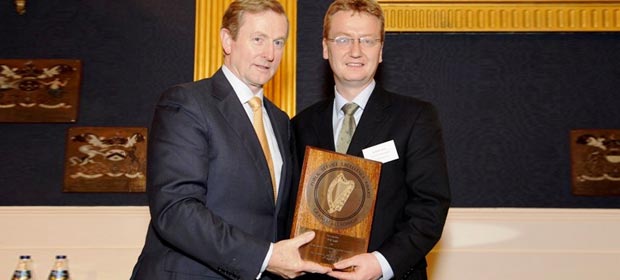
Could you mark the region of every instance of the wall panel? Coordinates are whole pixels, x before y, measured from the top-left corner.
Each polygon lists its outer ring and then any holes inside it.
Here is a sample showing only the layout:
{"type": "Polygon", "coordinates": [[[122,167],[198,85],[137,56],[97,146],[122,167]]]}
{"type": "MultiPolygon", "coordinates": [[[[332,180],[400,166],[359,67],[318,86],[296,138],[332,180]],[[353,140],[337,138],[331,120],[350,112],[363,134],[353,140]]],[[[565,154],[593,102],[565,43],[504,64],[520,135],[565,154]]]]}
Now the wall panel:
{"type": "MultiPolygon", "coordinates": [[[[548,209],[480,208],[451,208],[442,239],[429,256],[429,273],[432,280],[470,280],[493,279],[511,280],[530,279],[561,280],[580,280],[584,279],[617,280],[617,264],[620,257],[620,211],[596,209],[548,209]]],[[[70,261],[70,268],[73,278],[81,280],[105,280],[128,279],[142,247],[149,220],[148,208],[144,207],[0,207],[0,224],[7,225],[0,234],[0,274],[10,275],[20,254],[30,254],[33,258],[38,279],[47,275],[55,254],[67,254],[70,261]]]]}

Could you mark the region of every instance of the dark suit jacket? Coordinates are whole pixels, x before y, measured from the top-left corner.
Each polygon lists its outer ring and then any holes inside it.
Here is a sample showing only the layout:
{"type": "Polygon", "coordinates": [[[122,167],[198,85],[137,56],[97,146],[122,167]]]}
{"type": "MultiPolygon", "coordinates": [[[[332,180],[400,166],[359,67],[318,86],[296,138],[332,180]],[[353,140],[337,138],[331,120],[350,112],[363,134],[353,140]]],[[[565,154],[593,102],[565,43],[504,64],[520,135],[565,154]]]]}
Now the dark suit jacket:
{"type": "Polygon", "coordinates": [[[147,190],[151,220],[143,250],[134,269],[132,279],[141,280],[176,279],[254,279],[258,274],[271,242],[287,237],[287,218],[294,160],[292,150],[290,125],[288,116],[266,99],[264,103],[275,132],[283,162],[279,191],[278,204],[274,203],[270,174],[264,155],[251,123],[232,87],[220,69],[212,78],[176,86],[163,93],[156,107],[148,144],[148,181],[147,190]]]}
{"type": "MultiPolygon", "coordinates": [[[[376,145],[393,139],[400,159],[383,164],[382,168],[369,245],[369,252],[378,251],[384,255],[395,273],[395,279],[425,279],[426,271],[425,257],[438,241],[441,235],[449,207],[450,195],[441,129],[436,110],[432,104],[386,91],[377,85],[368,102],[357,126],[347,154],[363,157],[362,149],[376,145]]],[[[312,146],[331,150],[335,150],[332,122],[333,99],[316,103],[293,118],[292,122],[299,161],[303,161],[305,146],[312,146]]]]}

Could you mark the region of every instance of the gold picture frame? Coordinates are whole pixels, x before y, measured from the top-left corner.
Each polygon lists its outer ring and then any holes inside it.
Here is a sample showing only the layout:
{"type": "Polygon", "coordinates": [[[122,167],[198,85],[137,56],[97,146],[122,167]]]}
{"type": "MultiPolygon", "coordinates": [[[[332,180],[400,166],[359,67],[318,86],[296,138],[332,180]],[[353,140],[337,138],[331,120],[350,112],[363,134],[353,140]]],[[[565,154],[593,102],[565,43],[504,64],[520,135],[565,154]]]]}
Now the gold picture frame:
{"type": "MultiPolygon", "coordinates": [[[[609,32],[620,31],[620,1],[604,0],[591,1],[541,0],[526,1],[522,0],[492,0],[480,1],[458,0],[436,0],[432,1],[412,0],[378,0],[386,15],[386,32],[609,32]]],[[[226,7],[233,0],[196,0],[195,52],[194,73],[194,80],[205,78],[213,74],[223,62],[222,50],[218,43],[220,22],[226,7]]],[[[290,22],[290,30],[284,57],[277,73],[265,88],[265,95],[291,116],[295,116],[296,104],[296,82],[297,0],[281,0],[290,22]]]]}
{"type": "Polygon", "coordinates": [[[527,1],[519,0],[490,0],[478,1],[456,0],[436,0],[432,1],[412,0],[379,0],[386,16],[386,31],[391,32],[587,32],[620,31],[620,1],[605,0],[599,1],[578,1],[544,0],[527,1]]]}

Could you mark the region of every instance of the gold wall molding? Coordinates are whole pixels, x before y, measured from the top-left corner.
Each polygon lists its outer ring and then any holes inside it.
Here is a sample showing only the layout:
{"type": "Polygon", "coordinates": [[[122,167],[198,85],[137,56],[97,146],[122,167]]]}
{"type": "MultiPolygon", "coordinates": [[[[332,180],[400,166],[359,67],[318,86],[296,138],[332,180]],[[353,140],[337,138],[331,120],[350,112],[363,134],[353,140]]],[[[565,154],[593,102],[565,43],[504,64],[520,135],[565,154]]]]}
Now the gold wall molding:
{"type": "MultiPolygon", "coordinates": [[[[378,0],[386,15],[386,32],[589,32],[620,31],[620,1],[604,0],[589,1],[553,0],[485,0],[481,1],[459,0],[436,0],[432,1],[414,0],[378,0]]],[[[194,80],[210,77],[223,64],[223,55],[219,38],[219,31],[223,14],[231,0],[196,0],[195,53],[194,80]]],[[[265,87],[265,95],[292,117],[296,111],[297,0],[280,0],[286,10],[290,25],[289,36],[282,61],[278,71],[272,80],[265,87]]],[[[321,24],[322,19],[317,19],[316,24],[321,24]]]]}
{"type": "Polygon", "coordinates": [[[446,0],[425,1],[417,0],[379,0],[386,15],[386,31],[391,32],[587,32],[620,31],[620,1],[603,0],[593,1],[577,1],[545,0],[530,1],[512,0],[488,0],[484,1],[446,0]]]}
{"type": "MultiPolygon", "coordinates": [[[[221,20],[226,8],[233,0],[196,0],[195,52],[194,73],[194,80],[199,80],[210,76],[216,72],[223,63],[223,54],[219,37],[219,31],[221,27],[221,20]]],[[[295,115],[296,97],[296,61],[297,37],[296,33],[297,19],[297,0],[280,0],[286,11],[289,21],[289,35],[287,41],[281,64],[273,79],[269,83],[265,85],[264,91],[266,96],[290,116],[295,115]]]]}

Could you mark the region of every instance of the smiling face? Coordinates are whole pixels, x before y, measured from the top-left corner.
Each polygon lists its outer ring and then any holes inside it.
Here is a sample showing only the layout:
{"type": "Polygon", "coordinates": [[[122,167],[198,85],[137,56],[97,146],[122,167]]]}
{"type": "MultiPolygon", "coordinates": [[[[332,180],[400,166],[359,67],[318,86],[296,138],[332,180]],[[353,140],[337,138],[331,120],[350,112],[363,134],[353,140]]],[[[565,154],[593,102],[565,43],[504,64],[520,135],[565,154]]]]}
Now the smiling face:
{"type": "Polygon", "coordinates": [[[274,75],[280,63],[284,49],[284,44],[287,36],[288,28],[287,20],[285,15],[268,10],[260,13],[244,13],[242,22],[235,39],[231,33],[230,30],[223,28],[220,33],[223,49],[225,54],[224,63],[229,69],[255,93],[259,91],[274,75]]]}
{"type": "Polygon", "coordinates": [[[364,88],[372,81],[378,66],[382,61],[382,53],[383,43],[382,41],[372,46],[361,45],[358,38],[375,39],[382,39],[381,23],[378,18],[365,12],[339,11],[331,16],[330,30],[326,33],[328,37],[323,39],[323,58],[328,60],[334,75],[337,90],[348,99],[353,99],[364,88]],[[345,37],[354,39],[351,44],[339,45],[335,42],[330,40],[339,37],[345,37]]]}

